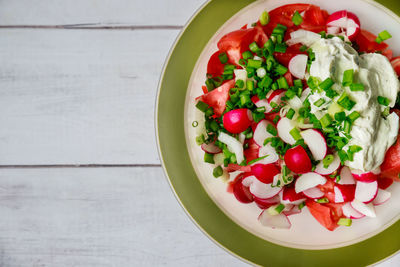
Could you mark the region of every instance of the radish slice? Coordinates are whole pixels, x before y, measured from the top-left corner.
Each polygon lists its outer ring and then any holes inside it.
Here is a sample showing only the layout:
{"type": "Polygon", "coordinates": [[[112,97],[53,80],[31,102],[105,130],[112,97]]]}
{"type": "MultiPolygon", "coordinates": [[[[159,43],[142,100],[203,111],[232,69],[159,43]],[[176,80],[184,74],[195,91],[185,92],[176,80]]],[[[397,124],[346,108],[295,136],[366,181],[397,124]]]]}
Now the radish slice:
{"type": "Polygon", "coordinates": [[[325,193],[321,191],[318,187],[312,187],[314,188],[310,188],[304,191],[303,192],[304,195],[309,198],[314,199],[318,199],[323,197],[325,193]]]}
{"type": "Polygon", "coordinates": [[[340,33],[340,27],[327,27],[327,34],[332,34],[334,35],[340,33]]]}
{"type": "Polygon", "coordinates": [[[322,134],[322,133],[317,130],[313,129],[309,129],[301,132],[301,136],[303,137],[305,143],[309,148],[315,160],[322,160],[325,158],[327,151],[327,144],[325,139],[322,134]]]}
{"type": "Polygon", "coordinates": [[[265,112],[267,113],[271,111],[273,109],[268,102],[267,99],[263,99],[259,100],[258,97],[252,97],[252,100],[253,102],[258,108],[263,107],[264,107],[266,111],[265,112]]]}
{"type": "Polygon", "coordinates": [[[254,131],[254,133],[253,138],[256,144],[262,147],[264,147],[263,146],[265,139],[272,137],[274,136],[268,132],[267,129],[268,124],[272,124],[270,122],[266,120],[261,120],[257,125],[254,131]]]}
{"type": "Polygon", "coordinates": [[[359,212],[352,207],[350,203],[346,203],[342,208],[343,214],[347,217],[353,219],[359,219],[365,217],[365,215],[359,212]]]}
{"type": "Polygon", "coordinates": [[[378,191],[378,185],[377,181],[371,183],[367,183],[358,181],[356,185],[355,196],[356,199],[360,201],[365,203],[369,203],[373,201],[377,195],[378,191]]]}
{"type": "Polygon", "coordinates": [[[267,210],[265,210],[260,214],[258,219],[263,226],[272,227],[270,228],[277,229],[288,229],[292,226],[289,220],[286,215],[282,214],[283,213],[276,215],[272,215],[267,212],[267,210]]]}
{"type": "Polygon", "coordinates": [[[335,203],[341,203],[348,202],[354,200],[355,194],[355,186],[353,185],[335,185],[334,188],[334,192],[335,196],[334,201],[335,199],[335,203]]]}
{"type": "Polygon", "coordinates": [[[296,193],[293,187],[284,187],[283,191],[279,194],[281,201],[281,203],[287,205],[287,204],[298,205],[305,201],[306,199],[302,193],[296,193]]]}
{"type": "Polygon", "coordinates": [[[267,156],[267,157],[253,164],[267,164],[274,163],[279,160],[279,156],[274,148],[269,144],[267,144],[267,145],[260,148],[258,156],[261,157],[267,156]]]}
{"type": "Polygon", "coordinates": [[[358,181],[368,183],[372,182],[377,181],[378,177],[378,175],[380,171],[377,170],[369,172],[363,172],[359,170],[351,170],[351,172],[355,180],[356,179],[358,181]]]}
{"type": "Polygon", "coordinates": [[[297,205],[293,206],[289,211],[283,211],[282,213],[286,215],[286,216],[290,216],[292,215],[301,213],[301,209],[297,206],[299,205],[297,205]]]}
{"type": "Polygon", "coordinates": [[[266,199],[256,198],[258,197],[254,197],[254,201],[257,205],[259,208],[263,209],[267,209],[272,206],[280,203],[280,199],[278,195],[275,196],[271,198],[266,199]]]}
{"type": "Polygon", "coordinates": [[[248,187],[247,187],[242,184],[243,178],[241,178],[233,183],[233,193],[235,197],[239,202],[247,204],[253,202],[253,196],[250,192],[248,187]]]}
{"type": "Polygon", "coordinates": [[[328,28],[327,30],[329,34],[329,32],[337,30],[337,28],[342,29],[345,31],[347,37],[351,40],[353,40],[359,32],[360,30],[360,22],[357,16],[353,13],[345,10],[343,10],[332,13],[327,20],[327,24],[328,28]],[[330,30],[330,28],[335,28],[334,30],[330,30]]]}
{"type": "Polygon", "coordinates": [[[240,163],[242,163],[244,159],[243,148],[243,146],[238,140],[231,136],[221,131],[218,137],[218,140],[223,143],[227,145],[228,150],[235,154],[237,162],[240,163]]]}
{"type": "Polygon", "coordinates": [[[323,175],[327,175],[331,174],[339,168],[341,163],[340,159],[337,154],[334,154],[334,158],[331,164],[326,168],[324,166],[322,160],[321,162],[317,164],[315,171],[315,172],[320,174],[323,175]]]}
{"type": "Polygon", "coordinates": [[[302,79],[304,79],[307,65],[308,56],[306,55],[301,54],[293,57],[289,62],[289,63],[288,67],[291,74],[297,78],[302,79]]]}
{"type": "Polygon", "coordinates": [[[243,179],[242,183],[244,186],[248,186],[252,195],[258,198],[265,199],[271,198],[278,194],[282,189],[283,188],[276,187],[272,187],[271,184],[266,184],[261,182],[254,176],[249,176],[244,179],[243,179]]]}
{"type": "Polygon", "coordinates": [[[388,191],[382,189],[378,189],[378,191],[377,195],[373,201],[374,202],[372,202],[374,206],[380,205],[384,203],[388,200],[390,199],[391,195],[392,194],[388,191]]]}
{"type": "Polygon", "coordinates": [[[346,184],[354,184],[357,182],[354,179],[352,174],[350,170],[347,166],[345,166],[341,169],[340,174],[340,179],[338,183],[339,184],[345,185],[346,184]]]}
{"type": "Polygon", "coordinates": [[[351,207],[360,213],[366,215],[364,216],[372,217],[376,217],[375,209],[372,203],[366,204],[356,199],[351,202],[351,207]]]}
{"type": "Polygon", "coordinates": [[[296,181],[295,185],[295,189],[296,193],[302,192],[306,190],[317,186],[318,185],[322,185],[326,183],[327,182],[326,178],[316,173],[310,172],[300,176],[296,181]]]}
{"type": "Polygon", "coordinates": [[[310,46],[315,42],[321,39],[321,35],[318,34],[313,32],[300,29],[291,33],[290,34],[291,39],[289,39],[286,43],[290,46],[299,43],[301,43],[307,46],[310,46]]]}
{"type": "Polygon", "coordinates": [[[211,154],[217,154],[221,152],[222,150],[213,143],[205,144],[205,143],[201,145],[201,149],[205,152],[211,154]]]}
{"type": "Polygon", "coordinates": [[[297,142],[296,141],[290,133],[291,129],[292,131],[295,127],[294,123],[289,119],[285,117],[280,119],[277,125],[277,129],[279,137],[286,143],[293,145],[297,142]]]}

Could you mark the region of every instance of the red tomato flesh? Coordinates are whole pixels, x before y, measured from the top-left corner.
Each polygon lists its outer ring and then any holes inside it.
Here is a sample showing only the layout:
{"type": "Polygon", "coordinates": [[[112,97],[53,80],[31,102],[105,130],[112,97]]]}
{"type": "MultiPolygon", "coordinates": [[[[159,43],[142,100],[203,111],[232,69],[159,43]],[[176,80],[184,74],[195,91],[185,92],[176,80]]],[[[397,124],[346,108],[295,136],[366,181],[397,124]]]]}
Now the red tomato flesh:
{"type": "Polygon", "coordinates": [[[199,97],[200,100],[207,104],[212,108],[213,108],[215,115],[219,117],[224,111],[226,107],[226,103],[229,98],[229,90],[235,86],[235,80],[233,79],[228,81],[227,81],[219,87],[199,97]]]}

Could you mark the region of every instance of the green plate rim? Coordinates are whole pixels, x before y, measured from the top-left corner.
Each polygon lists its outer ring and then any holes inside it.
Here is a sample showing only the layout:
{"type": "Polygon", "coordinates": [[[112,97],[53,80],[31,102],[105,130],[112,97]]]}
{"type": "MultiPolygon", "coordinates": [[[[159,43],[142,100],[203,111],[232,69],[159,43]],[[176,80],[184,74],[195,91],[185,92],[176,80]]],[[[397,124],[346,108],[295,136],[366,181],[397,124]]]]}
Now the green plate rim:
{"type": "MultiPolygon", "coordinates": [[[[207,194],[197,177],[189,158],[184,135],[184,106],[187,87],[193,69],[201,52],[208,41],[221,26],[233,15],[241,9],[256,1],[252,0],[231,1],[227,0],[210,0],[199,8],[187,23],[176,39],[170,51],[164,64],[158,87],[155,109],[155,124],[157,147],[164,172],[176,198],[186,213],[205,235],[230,253],[246,262],[259,265],[300,266],[312,266],[316,265],[333,266],[365,266],[382,261],[396,254],[400,249],[400,239],[394,238],[400,236],[400,220],[378,234],[361,242],[340,248],[313,250],[290,248],[271,243],[250,233],[238,225],[222,212],[207,194]],[[180,78],[175,78],[178,72],[180,78]],[[211,215],[214,220],[208,220],[211,215]],[[218,10],[225,10],[221,14],[218,10]]],[[[390,0],[375,0],[379,3],[400,16],[400,1],[390,0]]]]}

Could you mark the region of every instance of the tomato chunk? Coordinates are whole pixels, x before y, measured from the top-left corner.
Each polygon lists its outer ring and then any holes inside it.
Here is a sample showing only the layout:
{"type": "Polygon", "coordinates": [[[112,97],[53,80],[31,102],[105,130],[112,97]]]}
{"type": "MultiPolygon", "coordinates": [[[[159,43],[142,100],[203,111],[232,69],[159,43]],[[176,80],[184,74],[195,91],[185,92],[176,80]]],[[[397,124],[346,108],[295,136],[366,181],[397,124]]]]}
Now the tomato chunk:
{"type": "Polygon", "coordinates": [[[234,87],[235,83],[234,79],[227,81],[217,88],[208,93],[203,95],[198,98],[199,99],[210,106],[214,111],[215,115],[219,117],[224,111],[226,107],[226,103],[229,98],[229,90],[234,87]]]}
{"type": "Polygon", "coordinates": [[[383,163],[381,166],[381,177],[385,178],[389,178],[398,181],[400,181],[400,176],[399,178],[400,170],[400,137],[399,135],[396,142],[387,152],[383,163]]]}
{"type": "Polygon", "coordinates": [[[224,64],[222,64],[219,58],[219,56],[222,52],[221,51],[217,51],[211,56],[208,62],[207,69],[207,74],[211,75],[212,77],[216,77],[222,75],[224,71],[224,64]]]}
{"type": "Polygon", "coordinates": [[[396,57],[391,60],[391,64],[393,68],[399,77],[400,77],[400,57],[396,57]]]}
{"type": "Polygon", "coordinates": [[[361,29],[360,33],[356,36],[355,41],[358,45],[359,47],[359,52],[364,52],[371,53],[379,51],[383,51],[387,49],[388,45],[387,44],[383,42],[379,44],[375,42],[377,36],[373,34],[368,31],[364,30],[361,29]]]}
{"type": "Polygon", "coordinates": [[[308,208],[313,217],[323,226],[330,231],[332,231],[338,227],[337,222],[338,220],[335,215],[337,215],[332,212],[332,208],[316,202],[314,200],[308,199],[306,201],[306,205],[308,208]]]}

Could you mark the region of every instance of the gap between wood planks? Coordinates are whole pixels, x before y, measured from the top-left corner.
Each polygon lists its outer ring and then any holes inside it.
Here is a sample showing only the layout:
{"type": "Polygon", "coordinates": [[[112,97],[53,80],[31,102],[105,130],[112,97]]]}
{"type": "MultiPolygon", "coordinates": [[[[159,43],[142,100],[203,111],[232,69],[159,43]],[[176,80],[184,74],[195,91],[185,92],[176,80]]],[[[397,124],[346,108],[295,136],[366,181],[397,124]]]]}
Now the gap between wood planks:
{"type": "Polygon", "coordinates": [[[79,24],[57,25],[0,25],[0,29],[56,29],[79,30],[83,30],[81,29],[88,30],[172,30],[176,29],[177,30],[181,30],[184,26],[176,25],[136,25],[138,26],[132,25],[107,25],[92,23],[86,24],[79,24]]]}

